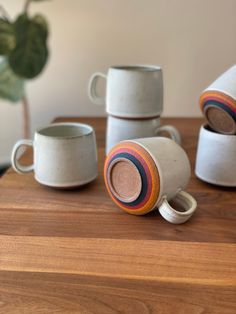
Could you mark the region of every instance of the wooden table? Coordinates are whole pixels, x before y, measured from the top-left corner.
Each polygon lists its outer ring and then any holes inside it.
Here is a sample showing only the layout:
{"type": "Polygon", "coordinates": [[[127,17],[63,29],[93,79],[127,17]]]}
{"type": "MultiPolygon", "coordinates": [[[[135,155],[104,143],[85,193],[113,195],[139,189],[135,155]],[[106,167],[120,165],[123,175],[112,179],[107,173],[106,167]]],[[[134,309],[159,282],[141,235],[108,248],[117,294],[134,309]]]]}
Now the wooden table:
{"type": "MultiPolygon", "coordinates": [[[[94,126],[97,136],[99,155],[99,178],[93,183],[81,189],[72,191],[61,191],[40,186],[33,178],[33,174],[21,175],[17,174],[10,169],[0,180],[0,313],[135,313],[185,313],[189,314],[212,313],[226,314],[236,312],[236,189],[215,187],[199,181],[193,173],[188,189],[198,201],[198,210],[188,223],[181,225],[173,225],[162,219],[157,211],[142,217],[131,216],[122,211],[113,204],[106,192],[102,175],[104,157],[105,119],[82,119],[69,118],[60,120],[79,121],[89,123],[94,126]]],[[[183,146],[191,159],[192,169],[194,168],[198,130],[202,119],[163,119],[163,123],[171,123],[179,129],[183,138],[183,146]]],[[[32,157],[29,150],[23,158],[28,163],[32,157]]]]}

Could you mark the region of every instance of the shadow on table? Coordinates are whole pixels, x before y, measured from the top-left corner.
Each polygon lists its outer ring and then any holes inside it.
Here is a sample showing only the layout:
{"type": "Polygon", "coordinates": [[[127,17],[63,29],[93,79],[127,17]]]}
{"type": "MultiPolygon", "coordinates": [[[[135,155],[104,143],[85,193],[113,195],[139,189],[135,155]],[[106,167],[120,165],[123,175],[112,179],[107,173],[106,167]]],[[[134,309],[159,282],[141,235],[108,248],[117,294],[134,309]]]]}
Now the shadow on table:
{"type": "Polygon", "coordinates": [[[11,165],[7,165],[1,166],[0,164],[0,177],[7,171],[10,166],[11,165]]]}

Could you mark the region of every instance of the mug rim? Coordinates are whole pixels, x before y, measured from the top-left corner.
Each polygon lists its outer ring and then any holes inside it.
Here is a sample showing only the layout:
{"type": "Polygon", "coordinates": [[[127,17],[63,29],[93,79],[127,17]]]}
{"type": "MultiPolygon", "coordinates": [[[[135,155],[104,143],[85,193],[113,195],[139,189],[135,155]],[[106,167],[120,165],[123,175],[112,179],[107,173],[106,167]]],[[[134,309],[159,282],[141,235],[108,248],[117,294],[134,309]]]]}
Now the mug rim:
{"type": "Polygon", "coordinates": [[[132,65],[119,65],[111,66],[110,69],[115,70],[121,70],[137,72],[149,72],[162,71],[162,70],[161,66],[157,65],[141,64],[134,64],[132,65]]]}
{"type": "Polygon", "coordinates": [[[235,137],[236,140],[236,134],[228,134],[218,133],[218,132],[213,130],[210,125],[209,123],[205,123],[201,125],[201,130],[202,130],[208,134],[209,134],[216,137],[217,138],[221,138],[219,137],[223,138],[224,137],[231,138],[235,137]]]}
{"type": "Polygon", "coordinates": [[[114,119],[114,120],[131,121],[140,122],[144,121],[157,120],[161,120],[161,116],[160,115],[149,117],[138,117],[134,119],[129,117],[122,117],[111,114],[110,113],[107,117],[107,120],[114,119]]]}
{"type": "Polygon", "coordinates": [[[43,137],[48,138],[50,138],[54,140],[60,140],[67,139],[80,138],[82,137],[91,135],[94,131],[93,127],[87,124],[74,122],[55,122],[57,123],[52,123],[36,129],[35,134],[36,136],[36,134],[43,137]],[[70,135],[62,136],[54,136],[46,134],[41,133],[42,131],[46,129],[52,128],[55,126],[70,126],[79,127],[83,127],[87,129],[87,132],[82,134],[74,135],[68,136],[70,135]]]}

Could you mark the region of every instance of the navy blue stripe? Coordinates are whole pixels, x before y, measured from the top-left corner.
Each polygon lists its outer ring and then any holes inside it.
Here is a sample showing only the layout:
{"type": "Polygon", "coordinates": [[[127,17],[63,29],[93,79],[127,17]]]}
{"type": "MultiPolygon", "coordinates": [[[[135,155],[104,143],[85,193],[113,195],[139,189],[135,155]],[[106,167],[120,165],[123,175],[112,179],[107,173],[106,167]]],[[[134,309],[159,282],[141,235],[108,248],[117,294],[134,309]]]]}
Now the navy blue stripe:
{"type": "MultiPolygon", "coordinates": [[[[128,153],[120,153],[116,155],[110,160],[108,167],[112,161],[118,158],[125,158],[129,160],[134,163],[138,170],[140,174],[142,182],[142,186],[140,195],[139,196],[135,201],[131,202],[123,202],[119,200],[117,200],[125,205],[134,206],[135,206],[142,202],[146,195],[147,194],[148,184],[147,178],[145,170],[139,160],[137,159],[132,155],[128,153]]],[[[115,198],[115,195],[114,196],[115,198]]]]}
{"type": "Polygon", "coordinates": [[[204,110],[207,106],[211,105],[215,105],[214,106],[222,108],[224,110],[236,121],[236,115],[228,106],[221,102],[213,100],[209,100],[205,102],[204,103],[204,110]]]}

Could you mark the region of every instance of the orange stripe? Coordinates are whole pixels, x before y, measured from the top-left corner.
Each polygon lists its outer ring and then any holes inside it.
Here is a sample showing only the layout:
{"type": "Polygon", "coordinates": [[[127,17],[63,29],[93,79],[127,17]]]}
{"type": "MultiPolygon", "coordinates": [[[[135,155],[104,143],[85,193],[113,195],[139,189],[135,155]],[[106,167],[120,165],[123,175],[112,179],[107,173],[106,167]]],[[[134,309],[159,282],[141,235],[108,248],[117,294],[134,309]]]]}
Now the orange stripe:
{"type": "MultiPolygon", "coordinates": [[[[150,211],[155,204],[156,202],[155,193],[156,187],[160,185],[159,184],[155,184],[155,176],[153,176],[152,168],[156,167],[154,163],[154,166],[147,161],[141,153],[142,158],[144,159],[147,164],[148,167],[151,174],[152,186],[154,189],[152,187],[152,191],[150,196],[148,202],[139,209],[137,210],[131,209],[131,210],[124,206],[114,198],[113,194],[110,191],[109,186],[106,180],[106,176],[105,175],[105,180],[108,191],[111,197],[117,205],[127,212],[131,214],[139,215],[144,214],[150,211]],[[155,198],[155,202],[151,202],[154,200],[155,198]]],[[[129,148],[129,149],[133,149],[136,153],[140,154],[140,150],[142,149],[140,146],[134,143],[128,142],[130,143],[125,142],[127,143],[122,143],[115,147],[115,150],[129,148]],[[136,149],[136,147],[141,149],[136,149]]],[[[150,157],[144,149],[143,148],[145,156],[149,159],[150,157]]],[[[151,160],[153,164],[153,160],[151,158],[151,160]]],[[[111,151],[111,155],[113,155],[112,153],[111,151]]]]}
{"type": "Polygon", "coordinates": [[[104,176],[106,187],[110,196],[115,203],[121,208],[130,214],[141,215],[145,214],[151,211],[156,203],[157,200],[160,192],[160,180],[158,170],[154,161],[147,151],[139,145],[135,143],[131,142],[124,142],[115,146],[111,151],[107,157],[104,167],[104,176]],[[131,149],[141,156],[143,158],[147,165],[149,169],[151,175],[152,189],[151,194],[147,202],[139,209],[135,210],[131,210],[127,208],[117,201],[114,197],[109,188],[109,185],[106,178],[106,174],[109,162],[111,156],[115,154],[116,150],[120,149],[124,149],[127,148],[131,149]]]}
{"type": "Polygon", "coordinates": [[[235,101],[232,97],[225,94],[221,92],[217,91],[205,91],[200,97],[200,101],[199,99],[200,105],[200,107],[203,112],[204,108],[204,106],[205,98],[214,97],[216,97],[223,101],[227,103],[227,102],[234,107],[236,107],[236,99],[235,101]]]}

